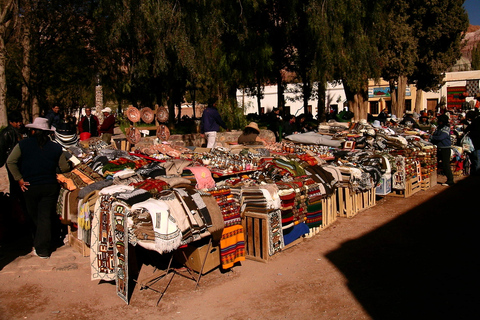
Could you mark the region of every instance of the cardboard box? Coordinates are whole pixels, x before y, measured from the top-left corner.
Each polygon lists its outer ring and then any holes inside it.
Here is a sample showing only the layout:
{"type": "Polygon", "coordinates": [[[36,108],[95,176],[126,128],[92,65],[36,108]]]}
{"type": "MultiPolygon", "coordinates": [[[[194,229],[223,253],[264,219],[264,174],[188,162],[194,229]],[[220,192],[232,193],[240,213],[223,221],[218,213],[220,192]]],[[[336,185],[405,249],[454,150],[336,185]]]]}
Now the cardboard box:
{"type": "Polygon", "coordinates": [[[185,265],[189,268],[198,273],[200,273],[204,259],[206,258],[205,264],[202,273],[202,275],[212,270],[220,265],[220,248],[218,245],[214,246],[212,245],[208,251],[208,244],[204,244],[200,246],[195,245],[195,243],[191,243],[187,247],[178,249],[175,255],[176,260],[185,265]]]}
{"type": "Polygon", "coordinates": [[[391,177],[388,179],[384,179],[386,178],[382,176],[381,181],[380,179],[380,184],[376,189],[376,194],[379,195],[385,195],[392,192],[392,184],[391,177]]]}

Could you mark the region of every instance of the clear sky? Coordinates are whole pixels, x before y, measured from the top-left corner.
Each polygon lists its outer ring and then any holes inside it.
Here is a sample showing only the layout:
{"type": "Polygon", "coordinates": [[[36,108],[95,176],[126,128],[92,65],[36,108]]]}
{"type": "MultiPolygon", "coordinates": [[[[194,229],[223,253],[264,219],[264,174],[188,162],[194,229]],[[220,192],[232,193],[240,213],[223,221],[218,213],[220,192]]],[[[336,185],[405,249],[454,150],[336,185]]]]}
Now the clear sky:
{"type": "Polygon", "coordinates": [[[480,26],[480,0],[466,0],[464,3],[464,7],[466,10],[468,14],[470,22],[471,25],[475,25],[480,26]]]}

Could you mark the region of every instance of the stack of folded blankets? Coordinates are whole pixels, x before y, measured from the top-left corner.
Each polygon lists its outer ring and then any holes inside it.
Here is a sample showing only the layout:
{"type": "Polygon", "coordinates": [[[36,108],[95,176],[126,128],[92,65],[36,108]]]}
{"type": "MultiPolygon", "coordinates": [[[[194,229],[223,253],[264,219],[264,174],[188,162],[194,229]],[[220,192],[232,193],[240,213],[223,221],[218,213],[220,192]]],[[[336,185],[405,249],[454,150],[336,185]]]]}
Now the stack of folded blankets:
{"type": "Polygon", "coordinates": [[[217,187],[204,190],[211,194],[215,199],[221,211],[225,225],[220,242],[220,246],[221,264],[223,269],[228,269],[234,266],[235,263],[245,260],[246,251],[245,250],[245,238],[243,228],[241,224],[240,204],[238,198],[234,195],[229,187],[217,187]]]}
{"type": "Polygon", "coordinates": [[[278,187],[274,184],[266,184],[258,186],[244,187],[241,190],[241,202],[242,212],[250,212],[260,214],[265,214],[267,217],[267,227],[269,255],[273,255],[278,252],[284,247],[284,243],[281,219],[281,211],[279,210],[281,203],[278,193],[278,187]]]}

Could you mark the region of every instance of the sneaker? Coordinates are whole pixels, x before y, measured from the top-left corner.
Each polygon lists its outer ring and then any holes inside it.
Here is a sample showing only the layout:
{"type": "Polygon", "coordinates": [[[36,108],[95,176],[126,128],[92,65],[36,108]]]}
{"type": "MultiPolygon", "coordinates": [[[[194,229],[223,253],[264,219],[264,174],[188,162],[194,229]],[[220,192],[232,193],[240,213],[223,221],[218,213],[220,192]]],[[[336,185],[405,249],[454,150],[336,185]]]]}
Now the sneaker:
{"type": "Polygon", "coordinates": [[[33,254],[43,259],[49,259],[50,255],[46,254],[41,254],[37,253],[35,249],[33,250],[33,254]]]}

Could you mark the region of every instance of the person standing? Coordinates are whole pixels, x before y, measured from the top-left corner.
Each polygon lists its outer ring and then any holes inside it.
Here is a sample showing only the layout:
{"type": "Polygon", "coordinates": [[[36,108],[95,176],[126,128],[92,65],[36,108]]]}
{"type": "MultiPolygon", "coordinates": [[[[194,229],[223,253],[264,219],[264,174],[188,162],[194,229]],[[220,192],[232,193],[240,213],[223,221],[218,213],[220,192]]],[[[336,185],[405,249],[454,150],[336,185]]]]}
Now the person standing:
{"type": "Polygon", "coordinates": [[[89,132],[91,137],[97,137],[98,135],[99,120],[98,119],[95,115],[92,115],[90,107],[86,107],[85,110],[85,114],[81,119],[78,124],[78,129],[80,134],[84,132],[89,132]]]}
{"type": "Polygon", "coordinates": [[[466,128],[464,132],[465,135],[468,134],[471,140],[474,147],[474,150],[471,155],[471,159],[472,163],[471,168],[471,175],[480,175],[480,117],[478,116],[475,117],[475,113],[473,111],[469,111],[467,115],[471,121],[471,122],[466,128]]]}
{"type": "Polygon", "coordinates": [[[280,115],[280,109],[278,108],[273,108],[271,112],[268,115],[268,128],[274,133],[276,138],[276,142],[280,142],[281,140],[280,134],[281,135],[280,130],[282,123],[282,119],[280,115]]]}
{"type": "Polygon", "coordinates": [[[377,119],[378,120],[379,120],[381,125],[386,125],[387,119],[389,117],[388,110],[387,108],[383,108],[381,112],[378,114],[377,119]]]}
{"type": "Polygon", "coordinates": [[[220,129],[220,125],[223,128],[228,131],[227,126],[221,117],[216,107],[216,103],[211,99],[208,104],[207,108],[203,112],[201,120],[201,131],[204,135],[206,139],[207,143],[207,148],[211,148],[215,147],[216,143],[217,133],[220,129]]]}
{"type": "Polygon", "coordinates": [[[60,145],[51,141],[50,136],[53,131],[46,118],[37,117],[31,124],[27,124],[26,127],[32,130],[29,138],[22,140],[15,146],[7,160],[8,167],[23,192],[27,211],[33,221],[34,227],[33,233],[34,237],[33,242],[36,255],[42,258],[49,258],[52,248],[52,226],[55,221],[55,212],[60,188],[56,178],[56,170],[58,166],[62,172],[68,171],[69,167],[60,145]]]}
{"type": "MultiPolygon", "coordinates": [[[[6,163],[8,157],[14,148],[23,137],[20,131],[23,125],[23,118],[20,112],[16,111],[12,111],[8,116],[9,125],[0,132],[0,167],[3,167],[6,163]]],[[[7,173],[9,181],[9,189],[11,198],[20,206],[20,204],[23,204],[23,199],[21,190],[18,184],[15,180],[7,165],[6,167],[7,173]]]]}
{"type": "Polygon", "coordinates": [[[45,118],[47,118],[49,122],[49,124],[55,128],[58,128],[62,118],[60,113],[60,109],[59,106],[55,106],[49,110],[48,111],[45,115],[45,118]]]}
{"type": "Polygon", "coordinates": [[[101,139],[108,144],[110,144],[114,132],[115,118],[111,113],[111,108],[107,107],[102,110],[102,112],[104,116],[104,120],[102,124],[100,126],[98,131],[101,135],[101,139]]]}
{"type": "Polygon", "coordinates": [[[437,122],[438,126],[433,134],[432,133],[431,142],[437,146],[437,159],[442,161],[442,165],[443,171],[447,178],[447,182],[442,185],[446,185],[450,186],[454,184],[454,180],[450,165],[451,153],[451,147],[450,128],[448,116],[444,114],[444,115],[439,116],[437,122]]]}

